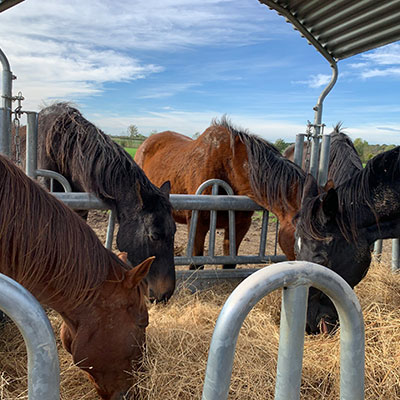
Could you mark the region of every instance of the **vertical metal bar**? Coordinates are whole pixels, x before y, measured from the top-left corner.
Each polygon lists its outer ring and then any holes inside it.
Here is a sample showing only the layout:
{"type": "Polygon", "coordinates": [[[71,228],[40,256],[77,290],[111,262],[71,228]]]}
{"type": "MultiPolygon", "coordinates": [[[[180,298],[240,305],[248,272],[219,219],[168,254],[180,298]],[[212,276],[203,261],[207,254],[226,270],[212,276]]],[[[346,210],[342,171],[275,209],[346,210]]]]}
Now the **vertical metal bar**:
{"type": "MultiPolygon", "coordinates": [[[[208,255],[210,256],[214,256],[215,254],[215,245],[216,235],[217,215],[217,211],[211,209],[210,214],[210,223],[209,236],[209,240],[208,255]]],[[[213,184],[212,187],[212,195],[218,195],[218,184],[213,184]]]]}
{"type": "Polygon", "coordinates": [[[383,241],[384,240],[380,239],[376,241],[375,240],[374,247],[374,253],[375,257],[380,258],[382,253],[383,241]]]}
{"type": "Polygon", "coordinates": [[[400,249],[400,239],[398,238],[394,238],[396,239],[392,239],[392,263],[391,268],[394,273],[400,269],[400,264],[399,266],[400,260],[399,261],[400,249]]]}
{"type": "Polygon", "coordinates": [[[27,112],[27,123],[26,146],[26,154],[25,158],[26,163],[25,167],[26,169],[26,173],[30,178],[36,179],[37,161],[37,156],[38,134],[38,116],[36,112],[27,112]]]}
{"type": "Polygon", "coordinates": [[[229,225],[229,254],[232,255],[237,255],[236,252],[236,231],[235,216],[235,212],[234,210],[230,210],[228,211],[229,225]]]}
{"type": "Polygon", "coordinates": [[[56,344],[53,331],[49,321],[43,309],[35,298],[25,289],[19,284],[5,275],[0,274],[0,309],[4,311],[14,322],[22,334],[27,348],[28,362],[28,396],[29,400],[60,400],[59,387],[59,382],[60,378],[58,357],[56,344]]]}
{"type": "Polygon", "coordinates": [[[315,132],[312,136],[311,156],[310,161],[310,174],[317,178],[318,169],[319,157],[319,152],[320,148],[319,137],[315,132]]]}
{"type": "Polygon", "coordinates": [[[294,154],[294,163],[295,163],[301,167],[302,167],[303,158],[304,146],[304,140],[305,134],[300,134],[300,133],[296,135],[295,149],[294,154]]]}
{"type": "Polygon", "coordinates": [[[302,286],[283,288],[282,295],[282,303],[280,325],[280,332],[278,356],[277,371],[275,390],[275,400],[297,399],[300,395],[300,391],[304,342],[305,323],[306,317],[308,290],[308,286],[300,285],[302,286]]]}
{"type": "Polygon", "coordinates": [[[2,91],[1,96],[2,98],[1,113],[0,117],[2,121],[0,125],[1,129],[0,136],[0,153],[5,155],[9,157],[11,156],[11,147],[10,143],[11,133],[11,121],[12,99],[12,83],[13,75],[10,69],[10,65],[4,52],[0,48],[0,61],[2,65],[2,91]]]}
{"type": "Polygon", "coordinates": [[[267,240],[268,229],[269,217],[269,212],[266,210],[263,211],[262,221],[262,225],[260,238],[259,255],[259,256],[263,257],[265,256],[267,240]]]}
{"type": "Polygon", "coordinates": [[[325,185],[327,181],[328,175],[329,162],[330,146],[331,138],[330,134],[324,134],[322,137],[322,144],[321,148],[319,165],[318,178],[318,184],[321,186],[325,185]]]}
{"type": "Polygon", "coordinates": [[[275,239],[274,250],[274,255],[277,255],[278,238],[279,234],[279,221],[276,216],[275,219],[276,217],[275,239]]]}
{"type": "Polygon", "coordinates": [[[197,210],[193,210],[191,215],[190,224],[189,236],[186,254],[188,258],[193,256],[194,242],[197,228],[197,224],[199,211],[197,210]]]}
{"type": "Polygon", "coordinates": [[[106,241],[105,246],[106,248],[111,250],[112,248],[114,234],[115,226],[115,214],[113,210],[110,210],[109,219],[108,223],[106,241]]]}

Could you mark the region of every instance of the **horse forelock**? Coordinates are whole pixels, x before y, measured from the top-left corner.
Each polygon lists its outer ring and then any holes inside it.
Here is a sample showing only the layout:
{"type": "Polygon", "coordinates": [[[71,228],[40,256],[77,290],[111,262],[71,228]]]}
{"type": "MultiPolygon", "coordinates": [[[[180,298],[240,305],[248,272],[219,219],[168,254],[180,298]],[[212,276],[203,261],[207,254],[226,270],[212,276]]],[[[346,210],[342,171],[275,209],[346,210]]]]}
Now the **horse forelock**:
{"type": "Polygon", "coordinates": [[[229,131],[231,136],[231,146],[234,146],[235,138],[237,138],[245,145],[247,153],[249,167],[250,183],[258,201],[263,203],[267,202],[270,208],[298,209],[300,206],[302,190],[305,178],[305,174],[302,169],[290,161],[284,158],[279,151],[269,142],[255,135],[251,134],[246,130],[235,128],[225,116],[220,121],[214,120],[214,125],[218,125],[226,127],[229,131]]]}
{"type": "Polygon", "coordinates": [[[71,210],[48,193],[5,158],[0,156],[0,202],[2,209],[0,216],[0,271],[17,281],[29,290],[40,300],[50,303],[60,300],[65,307],[74,308],[85,302],[94,301],[99,294],[98,288],[108,279],[119,281],[123,279],[127,266],[103,246],[91,228],[71,210]]]}

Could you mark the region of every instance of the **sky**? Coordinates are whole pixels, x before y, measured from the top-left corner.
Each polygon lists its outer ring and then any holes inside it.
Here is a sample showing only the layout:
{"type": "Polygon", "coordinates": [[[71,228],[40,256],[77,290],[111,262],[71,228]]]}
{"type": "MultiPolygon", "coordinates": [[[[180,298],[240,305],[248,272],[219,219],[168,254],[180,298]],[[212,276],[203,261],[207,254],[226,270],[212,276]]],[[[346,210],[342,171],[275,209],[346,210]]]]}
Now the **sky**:
{"type": "MultiPolygon", "coordinates": [[[[296,133],[304,132],[308,121],[315,121],[313,108],[331,76],[331,69],[327,61],[278,14],[256,0],[204,0],[200,2],[185,0],[27,0],[0,14],[0,47],[6,55],[17,78],[13,85],[14,95],[21,91],[25,98],[23,105],[25,110],[36,111],[57,101],[71,101],[79,108],[85,117],[107,133],[114,135],[127,134],[128,125],[136,125],[140,133],[147,135],[156,131],[172,130],[190,136],[205,130],[213,119],[227,115],[233,124],[274,142],[279,139],[294,143],[296,133]]],[[[337,83],[325,99],[322,120],[328,133],[339,121],[352,139],[360,137],[372,144],[400,144],[400,41],[338,62],[339,76],[337,83]]]]}

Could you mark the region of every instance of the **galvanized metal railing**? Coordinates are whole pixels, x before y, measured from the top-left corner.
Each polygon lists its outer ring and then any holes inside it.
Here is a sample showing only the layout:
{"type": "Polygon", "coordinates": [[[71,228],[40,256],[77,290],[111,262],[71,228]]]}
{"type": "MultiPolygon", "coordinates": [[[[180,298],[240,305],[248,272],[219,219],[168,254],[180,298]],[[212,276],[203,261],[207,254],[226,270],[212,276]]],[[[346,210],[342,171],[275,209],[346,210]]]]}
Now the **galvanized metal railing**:
{"type": "Polygon", "coordinates": [[[340,378],[340,399],[364,400],[364,324],[360,305],[356,296],[351,288],[340,276],[323,266],[303,261],[293,261],[275,264],[257,271],[239,284],[226,301],[216,323],[210,346],[203,391],[202,400],[226,400],[228,395],[235,349],[240,329],[245,318],[258,301],[273,291],[283,287],[277,372],[275,391],[275,400],[298,400],[300,396],[300,389],[303,353],[306,312],[308,290],[310,286],[316,287],[330,297],[337,309],[340,321],[340,378]]]}
{"type": "Polygon", "coordinates": [[[57,349],[53,331],[49,321],[43,309],[36,299],[25,289],[15,281],[0,273],[0,309],[6,313],[14,322],[20,331],[23,337],[27,348],[28,364],[28,400],[59,400],[60,396],[59,391],[60,376],[57,349]]]}

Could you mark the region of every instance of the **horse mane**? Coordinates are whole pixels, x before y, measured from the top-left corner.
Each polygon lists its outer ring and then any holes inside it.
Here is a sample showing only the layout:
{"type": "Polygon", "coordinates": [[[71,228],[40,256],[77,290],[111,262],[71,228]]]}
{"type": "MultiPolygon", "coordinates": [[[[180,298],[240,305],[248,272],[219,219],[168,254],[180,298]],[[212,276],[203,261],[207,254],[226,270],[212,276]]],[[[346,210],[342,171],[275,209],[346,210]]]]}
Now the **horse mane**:
{"type": "MultiPolygon", "coordinates": [[[[400,146],[390,150],[379,154],[370,160],[363,169],[358,171],[349,179],[336,189],[339,202],[339,209],[335,218],[341,232],[347,241],[357,240],[357,236],[358,226],[361,221],[372,216],[375,220],[377,225],[379,225],[379,214],[382,214],[376,206],[376,196],[386,187],[391,185],[397,180],[400,173],[400,146]]],[[[308,199],[303,205],[301,212],[301,218],[298,222],[298,228],[305,235],[312,239],[321,240],[325,238],[322,228],[324,223],[321,219],[320,213],[317,212],[320,206],[320,195],[312,199],[308,199]]],[[[384,210],[387,212],[391,210],[384,210]]]]}
{"type": "Polygon", "coordinates": [[[211,123],[215,126],[221,126],[225,128],[230,132],[232,152],[234,149],[234,142],[236,137],[245,145],[247,152],[251,187],[258,199],[267,199],[269,205],[288,208],[293,207],[293,195],[299,207],[301,202],[301,195],[305,178],[305,174],[303,170],[291,161],[283,157],[279,151],[269,142],[242,129],[237,128],[233,126],[225,115],[219,121],[216,119],[211,123]]]}
{"type": "Polygon", "coordinates": [[[363,168],[361,160],[351,140],[342,130],[342,123],[339,122],[335,127],[331,135],[331,141],[328,174],[328,179],[332,179],[336,186],[341,185],[355,173],[359,171],[363,168]]]}
{"type": "MultiPolygon", "coordinates": [[[[114,210],[118,201],[125,198],[126,190],[139,189],[141,197],[150,194],[156,195],[158,204],[162,204],[167,208],[171,208],[167,199],[156,186],[151,183],[142,170],[126,151],[101,130],[83,117],[79,110],[66,103],[60,102],[45,108],[39,112],[39,125],[46,135],[46,152],[59,167],[61,174],[69,175],[71,173],[78,176],[85,191],[93,193],[114,210]],[[73,153],[73,161],[71,162],[71,155],[73,153]],[[123,194],[121,188],[126,188],[123,194]]],[[[145,207],[147,202],[143,201],[145,207]]]]}
{"type": "Polygon", "coordinates": [[[107,279],[122,280],[127,266],[116,256],[104,247],[92,229],[75,213],[29,178],[9,160],[0,155],[0,262],[1,272],[16,280],[35,295],[40,301],[46,289],[46,302],[61,297],[63,306],[75,308],[84,303],[94,301],[98,294],[97,288],[107,279]],[[47,293],[53,293],[50,299],[47,293]]]}

